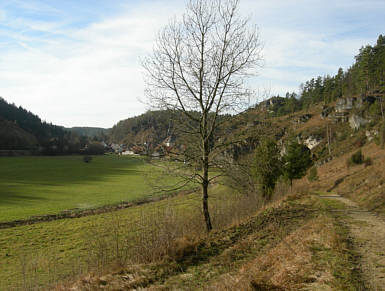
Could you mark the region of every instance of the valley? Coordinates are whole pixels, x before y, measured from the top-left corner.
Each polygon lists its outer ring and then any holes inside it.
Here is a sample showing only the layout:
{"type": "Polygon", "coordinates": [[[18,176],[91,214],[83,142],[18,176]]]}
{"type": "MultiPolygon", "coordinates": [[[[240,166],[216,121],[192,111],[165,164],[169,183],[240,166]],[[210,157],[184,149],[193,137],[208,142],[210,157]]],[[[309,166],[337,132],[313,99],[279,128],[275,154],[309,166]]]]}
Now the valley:
{"type": "Polygon", "coordinates": [[[285,1],[218,0],[154,1],[51,1],[31,0],[0,3],[0,235],[0,291],[194,290],[299,291],[385,291],[385,37],[378,28],[384,27],[385,2],[372,0],[351,2],[285,1]]]}

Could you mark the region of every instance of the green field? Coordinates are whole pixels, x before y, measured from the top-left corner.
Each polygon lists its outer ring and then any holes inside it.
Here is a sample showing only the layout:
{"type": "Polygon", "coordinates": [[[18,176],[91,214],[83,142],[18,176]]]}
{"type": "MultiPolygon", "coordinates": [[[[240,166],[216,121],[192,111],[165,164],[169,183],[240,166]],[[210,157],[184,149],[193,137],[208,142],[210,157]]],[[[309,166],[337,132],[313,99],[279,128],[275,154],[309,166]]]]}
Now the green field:
{"type": "MultiPolygon", "coordinates": [[[[161,231],[164,225],[178,225],[185,230],[171,228],[171,233],[198,233],[204,230],[200,208],[201,200],[199,190],[196,194],[181,195],[160,201],[102,214],[70,219],[64,219],[9,228],[0,229],[0,290],[31,290],[39,284],[44,291],[48,286],[64,280],[71,279],[89,270],[99,270],[98,265],[102,259],[104,267],[115,260],[115,248],[117,240],[123,252],[128,252],[131,258],[142,252],[136,248],[149,241],[153,234],[152,226],[161,231]]],[[[111,156],[97,156],[89,163],[84,163],[81,156],[69,156],[67,157],[12,157],[0,158],[0,221],[9,221],[28,218],[35,215],[41,215],[60,212],[67,209],[96,207],[108,204],[134,200],[157,195],[149,181],[164,184],[176,183],[178,178],[161,175],[158,169],[139,158],[111,156]]],[[[213,212],[213,223],[217,226],[230,223],[218,214],[237,208],[238,197],[232,196],[227,188],[217,185],[210,190],[211,195],[210,206],[213,212]]]]}
{"type": "MultiPolygon", "coordinates": [[[[157,171],[154,167],[145,163],[143,159],[110,155],[94,157],[90,163],[84,163],[81,156],[49,157],[0,157],[0,222],[9,221],[28,218],[32,216],[58,213],[65,210],[92,208],[124,201],[131,201],[148,197],[154,195],[154,189],[147,183],[150,174],[155,176],[157,171]]],[[[169,182],[176,181],[175,178],[169,177],[162,181],[169,182]]]]}
{"type": "Polygon", "coordinates": [[[106,249],[114,245],[113,230],[118,224],[120,234],[125,235],[132,232],[136,229],[141,216],[156,212],[171,205],[184,211],[188,210],[193,200],[182,197],[170,199],[134,207],[114,212],[71,219],[65,219],[4,229],[0,229],[0,290],[15,290],[24,289],[23,277],[26,277],[27,285],[44,285],[49,284],[50,280],[62,280],[73,275],[73,269],[84,271],[89,261],[93,256],[89,250],[98,249],[97,244],[101,238],[108,242],[106,249]]]}
{"type": "MultiPolygon", "coordinates": [[[[141,253],[133,248],[138,241],[136,234],[150,229],[145,225],[152,225],[165,222],[165,215],[172,217],[183,223],[184,227],[188,233],[197,231],[193,228],[201,218],[200,207],[201,199],[199,192],[186,195],[177,196],[172,198],[108,213],[71,219],[65,219],[4,229],[0,229],[0,290],[18,290],[31,288],[31,290],[39,284],[44,291],[47,285],[73,277],[87,271],[90,265],[95,268],[95,262],[100,259],[100,247],[104,248],[102,253],[106,260],[105,268],[114,257],[114,250],[116,242],[115,231],[119,233],[120,248],[124,249],[128,247],[128,251],[132,254],[141,253]]],[[[214,186],[211,190],[212,207],[216,205],[221,205],[226,208],[230,205],[236,207],[237,197],[233,197],[226,187],[214,186]]],[[[213,207],[213,224],[223,223],[223,219],[217,220],[213,207]]],[[[203,221],[199,228],[204,232],[203,221]]]]}

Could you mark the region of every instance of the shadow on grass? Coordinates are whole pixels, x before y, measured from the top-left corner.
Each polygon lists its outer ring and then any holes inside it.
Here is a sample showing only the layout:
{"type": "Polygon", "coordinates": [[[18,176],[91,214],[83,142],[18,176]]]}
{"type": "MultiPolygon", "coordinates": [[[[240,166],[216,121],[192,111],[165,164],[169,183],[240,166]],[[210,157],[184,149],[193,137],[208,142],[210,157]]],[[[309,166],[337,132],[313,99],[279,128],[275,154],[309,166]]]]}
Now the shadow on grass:
{"type": "Polygon", "coordinates": [[[28,205],[28,201],[49,200],[49,195],[57,195],[54,191],[47,190],[41,195],[37,194],[38,188],[75,185],[82,185],[92,183],[106,181],[110,176],[121,177],[141,177],[147,169],[142,159],[134,158],[110,156],[98,156],[93,159],[91,163],[84,163],[81,156],[69,156],[67,157],[0,157],[0,206],[14,205],[24,203],[28,205]]]}
{"type": "Polygon", "coordinates": [[[0,205],[19,205],[22,203],[28,205],[28,201],[42,201],[47,200],[47,199],[43,197],[29,196],[20,194],[16,192],[9,191],[2,189],[0,192],[0,205]]]}

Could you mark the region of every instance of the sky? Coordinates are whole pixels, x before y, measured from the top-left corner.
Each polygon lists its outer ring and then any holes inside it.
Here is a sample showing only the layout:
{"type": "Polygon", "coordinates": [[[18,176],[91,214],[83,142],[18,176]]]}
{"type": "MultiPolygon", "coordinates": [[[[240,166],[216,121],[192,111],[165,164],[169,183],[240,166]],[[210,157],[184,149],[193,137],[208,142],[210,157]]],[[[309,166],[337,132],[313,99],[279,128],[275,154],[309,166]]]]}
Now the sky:
{"type": "MultiPolygon", "coordinates": [[[[68,127],[79,126],[111,127],[120,120],[141,114],[150,109],[145,99],[142,60],[151,52],[157,32],[174,17],[180,17],[185,10],[186,1],[178,0],[0,0],[0,96],[6,100],[39,115],[43,120],[68,127]]],[[[240,12],[250,18],[251,23],[257,25],[263,45],[263,66],[256,71],[257,75],[246,83],[256,92],[251,104],[272,95],[283,95],[288,91],[299,91],[299,85],[319,75],[334,75],[340,66],[345,69],[352,65],[360,47],[367,44],[374,45],[379,34],[385,34],[385,0],[240,0],[240,12]]]]}

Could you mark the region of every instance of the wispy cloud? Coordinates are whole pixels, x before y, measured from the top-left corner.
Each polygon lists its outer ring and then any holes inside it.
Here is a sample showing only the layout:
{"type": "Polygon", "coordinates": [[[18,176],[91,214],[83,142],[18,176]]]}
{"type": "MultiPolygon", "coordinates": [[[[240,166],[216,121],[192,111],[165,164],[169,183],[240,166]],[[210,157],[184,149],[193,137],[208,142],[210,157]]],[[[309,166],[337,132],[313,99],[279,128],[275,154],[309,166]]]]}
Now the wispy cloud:
{"type": "MultiPolygon", "coordinates": [[[[47,121],[68,126],[81,125],[109,127],[121,119],[144,112],[146,106],[137,100],[142,98],[144,89],[140,59],[151,50],[156,33],[172,16],[181,14],[184,9],[184,1],[147,0],[143,1],[100,0],[90,1],[17,1],[13,0],[0,4],[0,96],[38,114],[47,121]]],[[[324,1],[313,0],[283,1],[242,0],[241,5],[244,15],[252,14],[252,20],[260,28],[264,49],[265,67],[259,71],[259,76],[248,83],[263,92],[266,87],[272,94],[280,94],[297,89],[300,83],[317,75],[334,74],[340,66],[348,68],[361,45],[374,42],[380,27],[385,27],[385,21],[380,12],[385,10],[385,3],[381,1],[351,1],[341,0],[325,5],[324,1]]]]}
{"type": "Polygon", "coordinates": [[[142,97],[144,89],[140,61],[140,57],[144,55],[151,49],[156,32],[160,25],[164,25],[169,17],[170,9],[158,4],[149,6],[138,7],[110,18],[91,23],[81,28],[64,28],[61,22],[44,22],[37,26],[35,21],[24,20],[11,25],[25,27],[34,31],[44,31],[54,34],[59,37],[36,37],[30,34],[7,32],[20,47],[16,50],[9,50],[0,55],[0,61],[3,65],[0,69],[0,94],[6,98],[31,110],[49,121],[67,126],[78,125],[111,126],[119,120],[134,115],[142,113],[145,109],[145,105],[137,101],[142,97]]]}

